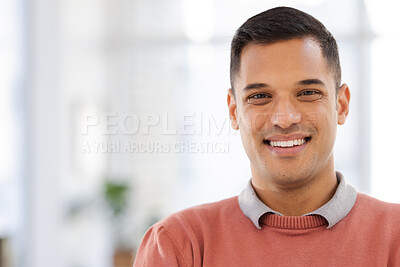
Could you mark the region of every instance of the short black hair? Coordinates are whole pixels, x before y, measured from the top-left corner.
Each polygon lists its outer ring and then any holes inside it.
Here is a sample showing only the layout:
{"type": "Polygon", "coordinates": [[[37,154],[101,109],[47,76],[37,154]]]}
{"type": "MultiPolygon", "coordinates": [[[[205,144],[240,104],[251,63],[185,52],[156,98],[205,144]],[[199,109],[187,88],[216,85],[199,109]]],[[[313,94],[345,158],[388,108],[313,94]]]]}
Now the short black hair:
{"type": "Polygon", "coordinates": [[[235,93],[234,84],[235,78],[240,69],[240,60],[242,51],[245,46],[249,44],[258,44],[265,45],[298,38],[310,38],[317,42],[327,63],[330,70],[334,76],[336,91],[339,89],[341,81],[341,70],[337,44],[333,36],[320,21],[316,19],[312,16],[302,11],[288,7],[276,7],[263,12],[248,19],[236,32],[232,40],[231,47],[230,77],[231,85],[234,95],[235,93]]]}

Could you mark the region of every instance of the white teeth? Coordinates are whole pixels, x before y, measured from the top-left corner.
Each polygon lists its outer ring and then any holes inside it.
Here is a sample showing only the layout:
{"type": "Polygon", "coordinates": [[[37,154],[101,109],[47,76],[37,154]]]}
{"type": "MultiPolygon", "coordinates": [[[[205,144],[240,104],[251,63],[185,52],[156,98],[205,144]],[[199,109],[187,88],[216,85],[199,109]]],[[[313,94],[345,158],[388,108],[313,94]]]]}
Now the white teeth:
{"type": "Polygon", "coordinates": [[[304,138],[303,139],[299,139],[284,141],[270,141],[270,145],[274,147],[291,147],[301,145],[305,143],[307,141],[304,138]]]}

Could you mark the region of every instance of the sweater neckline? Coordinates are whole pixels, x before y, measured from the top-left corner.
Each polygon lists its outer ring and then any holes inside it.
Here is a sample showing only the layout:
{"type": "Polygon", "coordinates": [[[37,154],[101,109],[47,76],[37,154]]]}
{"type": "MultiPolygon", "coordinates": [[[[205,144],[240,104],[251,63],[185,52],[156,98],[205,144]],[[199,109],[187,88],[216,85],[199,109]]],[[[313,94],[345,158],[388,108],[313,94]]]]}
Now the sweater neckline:
{"type": "MultiPolygon", "coordinates": [[[[337,223],[347,216],[353,207],[357,197],[357,191],[349,184],[347,184],[343,176],[340,172],[336,172],[337,179],[339,184],[333,197],[321,207],[316,210],[304,215],[319,215],[325,218],[328,223],[325,227],[328,229],[332,227],[337,223]]],[[[273,210],[259,199],[251,183],[251,178],[245,189],[240,194],[238,197],[239,206],[245,216],[251,220],[257,229],[261,229],[260,218],[266,213],[271,212],[276,214],[280,214],[278,212],[273,210]]]]}
{"type": "Polygon", "coordinates": [[[324,226],[326,227],[328,224],[327,220],[323,217],[319,215],[294,216],[284,216],[276,214],[271,213],[267,213],[259,219],[261,224],[272,227],[277,228],[292,230],[301,230],[314,228],[324,226]]]}

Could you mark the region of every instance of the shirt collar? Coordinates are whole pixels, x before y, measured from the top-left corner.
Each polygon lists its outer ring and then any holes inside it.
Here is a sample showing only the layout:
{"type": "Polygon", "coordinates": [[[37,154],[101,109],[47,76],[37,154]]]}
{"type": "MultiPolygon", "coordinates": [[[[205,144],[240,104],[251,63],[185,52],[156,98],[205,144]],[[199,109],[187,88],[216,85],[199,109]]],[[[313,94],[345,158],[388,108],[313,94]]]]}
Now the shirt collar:
{"type": "MultiPolygon", "coordinates": [[[[334,195],[326,204],[314,211],[303,215],[303,216],[310,215],[319,215],[323,217],[327,220],[328,224],[327,229],[331,228],[348,214],[354,205],[357,196],[357,192],[355,188],[346,182],[343,176],[340,172],[335,172],[339,183],[334,195]]],[[[283,216],[282,214],[272,209],[262,202],[257,196],[251,184],[251,179],[245,188],[238,197],[239,205],[242,211],[253,223],[259,230],[261,228],[259,220],[264,214],[269,212],[283,216]]]]}

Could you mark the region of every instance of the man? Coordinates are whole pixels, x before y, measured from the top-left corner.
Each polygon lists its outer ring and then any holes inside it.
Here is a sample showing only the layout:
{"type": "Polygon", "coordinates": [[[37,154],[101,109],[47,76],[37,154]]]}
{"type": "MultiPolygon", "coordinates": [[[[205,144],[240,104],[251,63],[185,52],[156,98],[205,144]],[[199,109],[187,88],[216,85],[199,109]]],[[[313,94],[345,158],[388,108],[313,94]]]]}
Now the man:
{"type": "Polygon", "coordinates": [[[308,14],[292,8],[281,7],[269,10],[252,17],[239,28],[232,40],[231,53],[231,88],[228,93],[228,104],[232,127],[240,130],[243,145],[250,160],[252,177],[248,185],[239,196],[221,201],[192,208],[174,214],[154,225],[146,234],[137,254],[135,266],[346,266],[400,266],[400,205],[384,203],[360,193],[347,183],[341,173],[335,172],[333,150],[337,126],[344,123],[349,111],[350,92],[347,84],[341,84],[341,71],[336,41],[326,28],[317,20],[308,14]]]}

